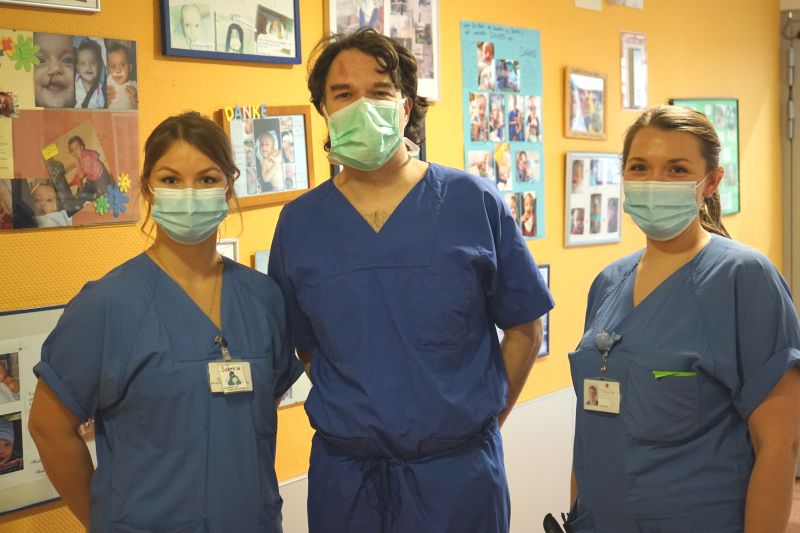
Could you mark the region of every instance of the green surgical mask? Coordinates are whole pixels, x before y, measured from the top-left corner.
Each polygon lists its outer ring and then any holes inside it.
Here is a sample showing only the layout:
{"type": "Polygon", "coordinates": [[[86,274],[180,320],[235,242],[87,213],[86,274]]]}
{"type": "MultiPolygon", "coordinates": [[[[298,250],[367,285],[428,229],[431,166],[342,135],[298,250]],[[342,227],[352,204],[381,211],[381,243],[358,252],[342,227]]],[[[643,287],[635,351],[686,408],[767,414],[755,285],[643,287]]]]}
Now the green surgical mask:
{"type": "Polygon", "coordinates": [[[401,111],[405,100],[373,100],[363,97],[328,116],[323,106],[324,114],[328,120],[328,124],[331,146],[328,158],[330,162],[366,171],[371,171],[382,167],[403,143],[403,137],[400,125],[401,111]]]}
{"type": "Polygon", "coordinates": [[[226,199],[226,188],[217,187],[208,189],[182,188],[184,189],[157,188],[153,189],[154,201],[152,212],[152,218],[167,235],[175,241],[184,244],[195,244],[204,240],[212,234],[226,216],[228,211],[228,205],[226,199]]]}

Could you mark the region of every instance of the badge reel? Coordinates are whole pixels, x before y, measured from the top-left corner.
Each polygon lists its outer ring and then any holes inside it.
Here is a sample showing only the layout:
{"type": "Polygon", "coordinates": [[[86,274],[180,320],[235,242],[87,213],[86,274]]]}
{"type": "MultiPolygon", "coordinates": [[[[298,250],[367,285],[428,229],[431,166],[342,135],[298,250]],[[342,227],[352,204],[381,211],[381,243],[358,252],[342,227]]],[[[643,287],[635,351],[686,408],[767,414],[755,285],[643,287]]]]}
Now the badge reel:
{"type": "Polygon", "coordinates": [[[246,361],[236,360],[232,359],[228,349],[227,342],[220,336],[216,336],[214,342],[220,346],[222,354],[222,361],[209,361],[208,366],[209,387],[212,393],[222,393],[227,394],[245,392],[253,392],[252,384],[250,363],[246,361]]]}
{"type": "MultiPolygon", "coordinates": [[[[584,409],[588,411],[594,411],[619,414],[621,401],[620,388],[620,382],[599,377],[594,379],[584,378],[583,390],[584,409]]],[[[602,355],[600,369],[601,374],[606,374],[608,367],[608,359],[610,351],[623,337],[615,332],[609,332],[604,328],[594,337],[595,345],[602,355]]]]}

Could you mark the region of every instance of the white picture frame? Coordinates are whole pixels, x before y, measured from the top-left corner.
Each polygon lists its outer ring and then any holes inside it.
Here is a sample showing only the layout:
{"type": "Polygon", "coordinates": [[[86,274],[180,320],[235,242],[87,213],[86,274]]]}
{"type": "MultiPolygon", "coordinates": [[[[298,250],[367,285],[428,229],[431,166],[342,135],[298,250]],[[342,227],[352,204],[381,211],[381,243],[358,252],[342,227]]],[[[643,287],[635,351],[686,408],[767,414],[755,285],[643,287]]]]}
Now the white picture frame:
{"type": "Polygon", "coordinates": [[[101,12],[100,0],[0,0],[0,4],[11,4],[49,9],[58,9],[91,12],[101,12]]]}
{"type": "Polygon", "coordinates": [[[622,175],[620,165],[620,153],[582,152],[568,152],[566,156],[565,175],[565,247],[587,245],[615,243],[621,241],[622,187],[622,175]]]}
{"type": "Polygon", "coordinates": [[[237,262],[239,261],[239,242],[237,238],[226,238],[218,241],[216,247],[218,253],[222,256],[237,262]]]}

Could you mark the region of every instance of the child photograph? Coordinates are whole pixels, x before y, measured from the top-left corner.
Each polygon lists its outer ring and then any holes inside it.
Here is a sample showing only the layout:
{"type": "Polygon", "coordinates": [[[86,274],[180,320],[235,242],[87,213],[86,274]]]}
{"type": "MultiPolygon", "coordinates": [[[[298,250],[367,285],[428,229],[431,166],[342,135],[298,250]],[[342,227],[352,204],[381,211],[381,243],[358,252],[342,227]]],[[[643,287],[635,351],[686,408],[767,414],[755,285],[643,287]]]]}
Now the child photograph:
{"type": "Polygon", "coordinates": [[[585,232],[585,208],[572,208],[570,214],[570,235],[583,235],[585,232]]]}
{"type": "Polygon", "coordinates": [[[487,95],[484,93],[469,93],[469,100],[470,128],[470,139],[473,141],[486,141],[488,137],[487,110],[487,95]]]}
{"type": "Polygon", "coordinates": [[[467,156],[467,172],[473,175],[494,181],[495,180],[494,163],[493,155],[491,151],[478,150],[480,151],[468,151],[467,156]]]}
{"type": "Polygon", "coordinates": [[[520,193],[522,197],[522,208],[519,223],[524,237],[533,237],[537,236],[537,217],[536,194],[534,191],[529,191],[524,193],[520,193]]]}
{"type": "Polygon", "coordinates": [[[509,143],[504,143],[496,146],[495,152],[496,172],[496,182],[498,190],[503,191],[510,190],[512,187],[511,176],[511,157],[509,143]]]}
{"type": "Polygon", "coordinates": [[[511,92],[520,92],[520,62],[515,60],[502,59],[497,61],[496,71],[496,83],[495,88],[500,91],[511,92]]]}
{"type": "Polygon", "coordinates": [[[498,143],[506,141],[505,134],[505,99],[504,95],[498,94],[489,94],[490,111],[489,118],[489,130],[488,139],[489,141],[498,143]]]}
{"type": "Polygon", "coordinates": [[[19,401],[20,397],[19,355],[16,351],[10,353],[0,354],[0,404],[19,401]]]}
{"type": "Polygon", "coordinates": [[[520,222],[520,203],[521,197],[520,193],[511,192],[504,194],[505,200],[511,214],[516,223],[519,224],[520,222]]]}
{"type": "Polygon", "coordinates": [[[253,119],[256,158],[257,178],[262,192],[269,192],[283,190],[285,185],[283,176],[281,146],[279,140],[280,134],[279,118],[253,119]]]}
{"type": "MultiPolygon", "coordinates": [[[[78,201],[80,207],[107,193],[107,186],[113,182],[108,162],[96,131],[91,121],[87,120],[63,134],[47,145],[42,147],[42,153],[55,150],[55,154],[47,160],[51,175],[57,168],[58,162],[64,166],[64,177],[72,194],[78,201]]],[[[62,201],[67,200],[62,195],[62,201]]]]}
{"type": "Polygon", "coordinates": [[[541,121],[541,96],[525,96],[525,141],[530,142],[542,142],[541,121]]]}
{"type": "Polygon", "coordinates": [[[11,186],[12,180],[8,179],[0,179],[0,230],[4,230],[13,229],[13,204],[11,186]]]}
{"type": "Polygon", "coordinates": [[[106,88],[105,45],[103,39],[99,38],[75,36],[73,43],[76,50],[75,97],[75,108],[82,108],[101,109],[106,107],[106,88]]]}
{"type": "Polygon", "coordinates": [[[172,48],[190,50],[211,51],[215,50],[213,37],[214,33],[211,17],[211,10],[208,2],[197,2],[181,3],[170,1],[170,44],[172,48]]]}
{"type": "Polygon", "coordinates": [[[0,416],[0,475],[6,474],[19,471],[24,468],[22,439],[21,412],[16,413],[0,416]]]}
{"type": "Polygon", "coordinates": [[[38,63],[34,64],[33,71],[35,105],[39,107],[52,108],[74,108],[76,103],[75,78],[75,49],[73,45],[73,36],[58,34],[33,32],[33,44],[39,47],[36,56],[38,63]]]}
{"type": "Polygon", "coordinates": [[[494,49],[494,43],[487,41],[481,41],[477,43],[477,61],[478,83],[478,89],[487,91],[495,89],[495,72],[494,49]]]}
{"type": "Polygon", "coordinates": [[[136,68],[136,58],[135,41],[105,39],[108,70],[106,94],[108,109],[127,109],[132,110],[138,108],[138,92],[136,68]]]}

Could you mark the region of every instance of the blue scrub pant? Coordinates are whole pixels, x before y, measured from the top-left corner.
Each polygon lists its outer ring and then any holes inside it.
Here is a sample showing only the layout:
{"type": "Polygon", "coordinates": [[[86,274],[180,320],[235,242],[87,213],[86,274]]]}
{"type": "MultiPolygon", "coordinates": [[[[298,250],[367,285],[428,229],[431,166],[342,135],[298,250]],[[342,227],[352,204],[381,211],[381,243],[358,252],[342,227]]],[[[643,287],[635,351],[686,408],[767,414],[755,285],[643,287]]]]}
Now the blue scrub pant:
{"type": "Polygon", "coordinates": [[[496,419],[492,420],[482,432],[461,441],[424,441],[422,449],[429,453],[407,460],[382,455],[375,442],[367,439],[339,439],[317,432],[314,437],[311,456],[308,505],[309,533],[405,533],[414,532],[437,533],[505,533],[509,532],[510,504],[503,459],[502,443],[496,419]]]}

